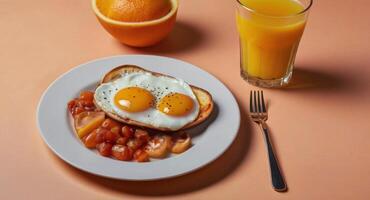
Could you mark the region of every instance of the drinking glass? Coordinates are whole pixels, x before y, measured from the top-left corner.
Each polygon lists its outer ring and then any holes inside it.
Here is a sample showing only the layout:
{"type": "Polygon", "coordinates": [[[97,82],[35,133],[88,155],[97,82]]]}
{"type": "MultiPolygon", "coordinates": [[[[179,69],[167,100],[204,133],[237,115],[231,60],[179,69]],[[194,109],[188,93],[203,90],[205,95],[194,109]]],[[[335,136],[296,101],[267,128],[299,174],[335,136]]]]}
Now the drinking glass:
{"type": "Polygon", "coordinates": [[[312,4],[312,0],[237,0],[237,7],[236,18],[240,41],[240,60],[241,76],[248,82],[254,85],[264,87],[280,87],[288,83],[292,75],[293,67],[299,43],[305,27],[309,10],[312,4]]]}

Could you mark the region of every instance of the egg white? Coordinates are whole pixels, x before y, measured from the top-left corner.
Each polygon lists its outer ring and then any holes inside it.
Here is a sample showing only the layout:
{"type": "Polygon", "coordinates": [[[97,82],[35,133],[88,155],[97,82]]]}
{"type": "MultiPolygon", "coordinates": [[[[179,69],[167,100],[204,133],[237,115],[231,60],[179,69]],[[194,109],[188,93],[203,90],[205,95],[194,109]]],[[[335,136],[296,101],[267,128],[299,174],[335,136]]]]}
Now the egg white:
{"type": "Polygon", "coordinates": [[[174,131],[180,129],[197,118],[199,111],[199,104],[196,97],[191,88],[187,83],[180,79],[177,79],[164,76],[155,76],[148,72],[135,72],[133,73],[125,74],[121,77],[111,82],[102,84],[96,89],[94,97],[97,104],[103,111],[113,113],[121,117],[126,118],[146,124],[158,128],[166,128],[174,131]],[[117,92],[126,87],[139,87],[150,91],[155,98],[156,103],[158,103],[160,99],[170,93],[180,93],[189,96],[194,102],[194,106],[190,113],[184,116],[171,116],[165,114],[153,107],[141,112],[133,113],[122,110],[114,104],[114,98],[117,92]]]}

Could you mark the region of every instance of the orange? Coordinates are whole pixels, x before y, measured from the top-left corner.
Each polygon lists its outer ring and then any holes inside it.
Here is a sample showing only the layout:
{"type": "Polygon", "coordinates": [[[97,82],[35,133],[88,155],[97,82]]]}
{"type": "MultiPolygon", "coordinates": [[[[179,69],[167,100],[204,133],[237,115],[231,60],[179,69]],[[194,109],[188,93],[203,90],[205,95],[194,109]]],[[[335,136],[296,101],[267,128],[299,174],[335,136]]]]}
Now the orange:
{"type": "Polygon", "coordinates": [[[171,9],[171,4],[169,0],[98,0],[97,5],[102,14],[106,16],[111,19],[126,22],[139,22],[152,20],[160,18],[166,15],[171,9]]]}
{"type": "Polygon", "coordinates": [[[103,122],[105,118],[105,113],[103,112],[82,112],[76,116],[74,123],[77,134],[80,138],[82,138],[86,135],[93,131],[95,129],[99,127],[103,122]]]}
{"type": "Polygon", "coordinates": [[[166,37],[171,32],[176,20],[178,5],[178,0],[92,0],[92,8],[100,23],[105,29],[108,32],[115,38],[124,44],[137,47],[142,47],[154,45],[166,37]]]}

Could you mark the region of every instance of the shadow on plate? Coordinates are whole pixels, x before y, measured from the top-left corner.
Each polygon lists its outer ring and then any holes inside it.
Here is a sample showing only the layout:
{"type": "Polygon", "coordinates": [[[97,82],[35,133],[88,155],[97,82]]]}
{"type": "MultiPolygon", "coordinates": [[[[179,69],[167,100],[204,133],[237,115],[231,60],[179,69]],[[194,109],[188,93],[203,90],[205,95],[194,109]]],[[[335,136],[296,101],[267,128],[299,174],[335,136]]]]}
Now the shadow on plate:
{"type": "MultiPolygon", "coordinates": [[[[251,128],[251,123],[243,105],[239,104],[241,115],[241,124],[237,136],[231,145],[219,158],[205,166],[191,173],[177,177],[167,179],[151,181],[128,181],[111,179],[97,176],[79,170],[69,165],[57,157],[50,150],[51,157],[66,171],[79,179],[79,180],[98,187],[118,193],[131,194],[141,196],[158,196],[175,195],[200,190],[219,182],[235,171],[240,164],[246,159],[250,148],[252,139],[251,128]]],[[[225,128],[225,134],[229,134],[226,126],[225,128]]]]}
{"type": "Polygon", "coordinates": [[[201,30],[197,27],[186,22],[181,21],[177,21],[172,31],[169,36],[159,43],[149,47],[137,48],[133,47],[129,47],[123,44],[117,42],[117,44],[127,47],[135,51],[143,53],[156,53],[161,54],[178,52],[192,50],[197,46],[206,38],[201,30]]]}

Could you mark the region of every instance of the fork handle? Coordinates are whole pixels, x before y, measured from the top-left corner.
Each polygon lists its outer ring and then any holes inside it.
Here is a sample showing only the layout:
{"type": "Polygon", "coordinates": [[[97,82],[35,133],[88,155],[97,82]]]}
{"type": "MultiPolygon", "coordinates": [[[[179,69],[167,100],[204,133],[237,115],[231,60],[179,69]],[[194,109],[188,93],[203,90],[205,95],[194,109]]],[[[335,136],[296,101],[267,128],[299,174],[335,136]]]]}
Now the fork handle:
{"type": "Polygon", "coordinates": [[[281,192],[286,191],[287,187],[283,177],[281,174],[277,160],[274,153],[273,148],[270,141],[268,130],[267,126],[265,122],[260,123],[260,124],[263,131],[267,148],[271,175],[272,182],[273,188],[277,191],[281,192]]]}

